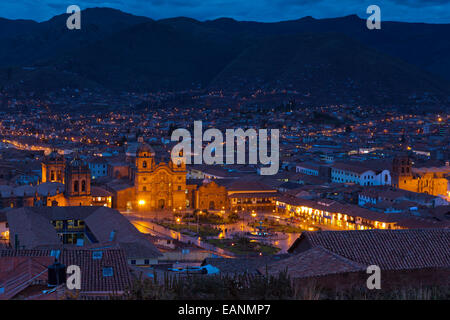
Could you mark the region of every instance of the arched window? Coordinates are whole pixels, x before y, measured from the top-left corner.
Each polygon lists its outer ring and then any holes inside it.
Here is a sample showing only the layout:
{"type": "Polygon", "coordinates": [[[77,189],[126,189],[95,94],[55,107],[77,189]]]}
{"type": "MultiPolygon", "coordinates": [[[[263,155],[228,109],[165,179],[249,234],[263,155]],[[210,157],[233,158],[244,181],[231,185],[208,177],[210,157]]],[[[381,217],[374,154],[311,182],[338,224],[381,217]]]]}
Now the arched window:
{"type": "Polygon", "coordinates": [[[143,168],[147,168],[147,162],[145,161],[143,161],[143,168]]]}
{"type": "Polygon", "coordinates": [[[73,186],[74,192],[78,192],[79,190],[79,181],[77,180],[75,181],[74,182],[74,188],[73,186]]]}
{"type": "Polygon", "coordinates": [[[84,180],[82,180],[81,187],[81,191],[84,192],[86,191],[86,181],[84,180]]]}
{"type": "Polygon", "coordinates": [[[147,189],[145,185],[143,188],[143,191],[147,191],[147,189]]]}

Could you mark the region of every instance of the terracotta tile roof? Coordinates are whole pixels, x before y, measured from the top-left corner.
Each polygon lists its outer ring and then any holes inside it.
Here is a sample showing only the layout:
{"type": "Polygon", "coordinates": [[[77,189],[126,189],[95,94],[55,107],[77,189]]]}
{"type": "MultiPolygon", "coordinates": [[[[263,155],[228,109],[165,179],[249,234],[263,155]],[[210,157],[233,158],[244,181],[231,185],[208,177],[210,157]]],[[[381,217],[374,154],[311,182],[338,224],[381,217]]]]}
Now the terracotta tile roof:
{"type": "Polygon", "coordinates": [[[35,213],[28,208],[20,208],[15,210],[11,210],[6,213],[10,230],[11,242],[15,242],[14,237],[17,235],[20,247],[32,248],[41,244],[45,244],[56,245],[60,242],[54,227],[50,223],[48,219],[40,215],[35,213]]]}
{"type": "Polygon", "coordinates": [[[101,207],[88,217],[85,221],[91,231],[95,236],[99,242],[109,242],[111,235],[111,233],[114,229],[114,240],[123,246],[127,251],[128,258],[137,258],[135,254],[143,254],[138,258],[153,258],[163,256],[158,249],[138,231],[134,225],[132,224],[124,217],[118,211],[103,207],[101,207]]]}
{"type": "Polygon", "coordinates": [[[103,188],[96,186],[92,186],[91,189],[91,195],[94,197],[109,197],[113,195],[112,193],[103,188]]]}
{"type": "Polygon", "coordinates": [[[116,242],[125,249],[129,257],[138,258],[134,255],[138,253],[143,254],[139,258],[154,258],[162,255],[157,248],[122,215],[116,210],[104,207],[88,206],[76,206],[72,207],[30,207],[11,210],[7,212],[8,221],[12,238],[16,234],[18,234],[20,245],[27,249],[40,248],[46,247],[51,248],[59,247],[62,244],[51,222],[53,220],[80,219],[84,221],[91,232],[99,243],[116,242]]]}
{"type": "Polygon", "coordinates": [[[361,174],[367,171],[372,170],[365,167],[360,164],[352,163],[336,163],[331,166],[334,169],[350,172],[355,172],[353,173],[361,174]]]}
{"type": "Polygon", "coordinates": [[[412,269],[434,267],[450,267],[450,229],[418,229],[396,230],[375,230],[353,231],[319,231],[315,232],[305,231],[300,236],[294,243],[289,250],[290,253],[299,253],[304,251],[305,247],[299,244],[305,244],[307,248],[320,246],[332,252],[348,259],[364,265],[370,265],[374,264],[385,270],[412,269]]]}
{"type": "MultiPolygon", "coordinates": [[[[131,278],[126,256],[125,251],[121,249],[114,248],[101,250],[102,254],[100,259],[93,259],[93,252],[98,250],[74,249],[62,250],[60,254],[59,261],[67,266],[72,265],[76,265],[80,267],[81,271],[81,292],[84,294],[96,294],[119,293],[123,292],[131,283],[131,278]],[[104,268],[112,268],[112,276],[104,276],[103,271],[104,268]]],[[[6,257],[41,257],[50,258],[53,263],[54,259],[51,255],[51,250],[16,250],[6,249],[0,251],[0,262],[6,257]]]]}
{"type": "Polygon", "coordinates": [[[362,264],[352,261],[336,254],[320,246],[316,246],[308,250],[281,261],[270,264],[265,267],[259,267],[258,270],[261,274],[277,274],[286,270],[291,279],[298,278],[312,277],[332,274],[354,272],[366,270],[366,266],[362,264]]]}
{"type": "Polygon", "coordinates": [[[275,190],[261,182],[253,180],[247,179],[239,179],[239,180],[232,183],[226,186],[228,191],[232,192],[231,193],[239,191],[245,191],[252,192],[250,191],[266,192],[271,191],[275,192],[277,190],[275,190]]]}
{"type": "Polygon", "coordinates": [[[277,255],[275,256],[266,256],[254,258],[209,258],[205,259],[202,265],[211,265],[219,269],[221,274],[241,274],[245,273],[252,274],[257,274],[259,273],[258,269],[276,261],[278,261],[287,257],[287,255],[277,255]]]}
{"type": "Polygon", "coordinates": [[[102,250],[102,255],[101,259],[93,259],[93,250],[64,250],[61,254],[61,262],[67,266],[72,265],[78,265],[81,270],[81,289],[84,293],[89,292],[102,292],[119,293],[124,291],[131,283],[130,272],[129,270],[125,251],[120,249],[110,249],[106,250],[102,250]],[[102,269],[112,267],[112,276],[104,276],[102,269]]]}
{"type": "Polygon", "coordinates": [[[47,267],[53,263],[54,259],[53,257],[43,256],[34,257],[20,256],[13,256],[9,257],[0,257],[0,288],[4,288],[0,294],[0,300],[6,300],[12,298],[33,283],[37,281],[47,281],[47,267]]]}
{"type": "Polygon", "coordinates": [[[434,219],[423,218],[419,217],[409,216],[398,221],[397,225],[403,228],[411,229],[416,228],[450,228],[450,221],[438,221],[434,219]]]}
{"type": "Polygon", "coordinates": [[[51,207],[27,207],[26,209],[44,217],[48,220],[46,221],[55,220],[79,219],[83,220],[85,219],[98,209],[98,207],[92,206],[69,206],[63,207],[53,206],[51,207]]]}

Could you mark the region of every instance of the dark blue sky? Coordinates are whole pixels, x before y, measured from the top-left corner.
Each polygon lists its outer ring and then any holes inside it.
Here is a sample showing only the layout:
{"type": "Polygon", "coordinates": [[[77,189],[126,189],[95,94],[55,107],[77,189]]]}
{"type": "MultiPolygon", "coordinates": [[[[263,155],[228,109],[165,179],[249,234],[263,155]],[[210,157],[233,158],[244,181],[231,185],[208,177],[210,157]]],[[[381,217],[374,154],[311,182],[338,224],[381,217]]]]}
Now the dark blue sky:
{"type": "Polygon", "coordinates": [[[134,14],[146,16],[156,19],[179,16],[186,16],[201,20],[213,19],[221,17],[230,17],[238,20],[275,21],[300,18],[304,16],[312,16],[316,18],[337,17],[352,14],[356,14],[362,17],[367,17],[366,10],[368,5],[375,4],[381,7],[382,20],[439,23],[450,23],[450,0],[360,0],[218,0],[81,0],[0,0],[0,17],[15,19],[32,19],[38,21],[47,20],[55,15],[64,13],[69,5],[76,4],[82,9],[90,7],[110,7],[134,14]]]}

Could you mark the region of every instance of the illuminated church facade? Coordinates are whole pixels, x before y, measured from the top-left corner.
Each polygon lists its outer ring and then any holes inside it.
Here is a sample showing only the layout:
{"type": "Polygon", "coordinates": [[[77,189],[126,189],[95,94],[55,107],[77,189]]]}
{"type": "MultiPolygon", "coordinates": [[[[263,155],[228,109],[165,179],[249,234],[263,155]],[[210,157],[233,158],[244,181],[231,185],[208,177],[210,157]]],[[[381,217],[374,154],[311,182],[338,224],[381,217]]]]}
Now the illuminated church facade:
{"type": "Polygon", "coordinates": [[[187,174],[185,162],[180,159],[176,164],[171,161],[167,164],[163,162],[156,164],[155,159],[155,154],[152,148],[148,145],[143,143],[139,147],[136,153],[135,165],[131,172],[131,179],[134,185],[135,202],[142,209],[152,210],[175,209],[186,209],[186,174],[187,174]]]}
{"type": "Polygon", "coordinates": [[[413,168],[411,159],[406,156],[404,157],[398,157],[393,160],[393,186],[404,190],[421,193],[424,193],[436,196],[447,196],[448,190],[448,181],[445,176],[450,173],[450,167],[413,168]]]}
{"type": "Polygon", "coordinates": [[[277,190],[269,189],[256,183],[246,183],[240,179],[232,181],[226,184],[226,179],[216,179],[212,181],[203,179],[187,180],[187,171],[185,162],[182,155],[177,159],[157,163],[155,159],[155,153],[151,146],[145,143],[140,139],[136,153],[129,157],[126,164],[126,174],[117,175],[112,169],[109,175],[109,180],[100,185],[96,184],[91,185],[91,173],[88,164],[77,156],[70,161],[53,151],[42,163],[42,178],[38,188],[45,189],[32,203],[38,200],[45,206],[97,206],[101,205],[123,210],[154,211],[158,210],[178,212],[186,210],[207,210],[211,211],[238,210],[250,210],[271,211],[275,209],[274,205],[277,194],[277,190]]]}

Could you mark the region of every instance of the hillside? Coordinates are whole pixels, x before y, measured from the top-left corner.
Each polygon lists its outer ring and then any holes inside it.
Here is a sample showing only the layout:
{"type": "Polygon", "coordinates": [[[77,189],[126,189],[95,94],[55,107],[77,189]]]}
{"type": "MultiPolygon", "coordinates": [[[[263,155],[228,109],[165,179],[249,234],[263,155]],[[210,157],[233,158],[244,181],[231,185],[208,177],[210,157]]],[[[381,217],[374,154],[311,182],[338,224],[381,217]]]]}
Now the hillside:
{"type": "Polygon", "coordinates": [[[302,95],[316,97],[315,101],[322,103],[406,104],[419,103],[440,104],[449,102],[450,92],[450,37],[450,25],[383,22],[381,30],[370,31],[364,26],[366,21],[355,16],[319,20],[307,17],[298,20],[273,23],[241,22],[225,18],[204,22],[182,17],[155,21],[149,18],[135,16],[109,8],[95,8],[82,11],[82,28],[79,32],[65,29],[66,15],[61,15],[41,23],[30,21],[0,19],[0,26],[4,26],[0,35],[0,90],[19,90],[49,91],[65,87],[94,87],[115,90],[149,91],[208,90],[220,89],[226,92],[246,92],[278,90],[293,91],[302,95]]]}

